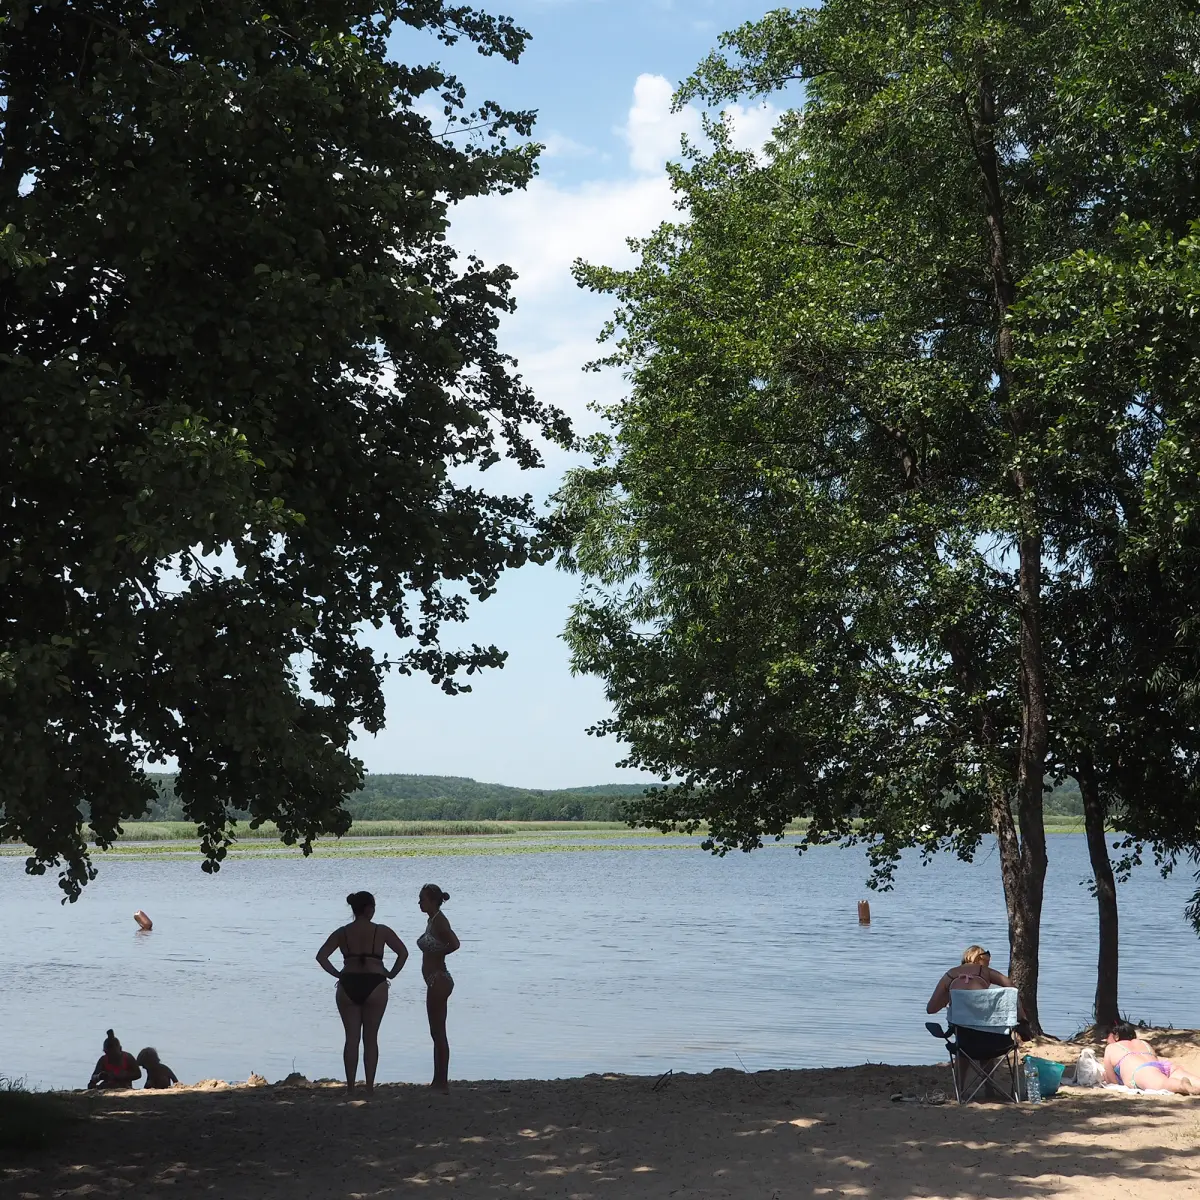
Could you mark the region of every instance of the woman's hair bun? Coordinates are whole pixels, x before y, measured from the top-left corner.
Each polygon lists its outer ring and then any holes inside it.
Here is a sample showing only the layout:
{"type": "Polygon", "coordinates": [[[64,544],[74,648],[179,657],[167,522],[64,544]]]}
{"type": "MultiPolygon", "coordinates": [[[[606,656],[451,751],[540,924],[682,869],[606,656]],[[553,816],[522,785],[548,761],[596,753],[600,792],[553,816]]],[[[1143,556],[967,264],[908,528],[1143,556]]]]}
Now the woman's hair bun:
{"type": "Polygon", "coordinates": [[[115,1036],[113,1028],[109,1028],[106,1032],[108,1038],[112,1038],[115,1036]]]}
{"type": "Polygon", "coordinates": [[[441,893],[441,898],[442,902],[447,902],[450,898],[450,893],[443,891],[441,893]]]}
{"type": "Polygon", "coordinates": [[[347,895],[346,900],[347,904],[353,906],[356,897],[356,893],[351,893],[347,895]]]}

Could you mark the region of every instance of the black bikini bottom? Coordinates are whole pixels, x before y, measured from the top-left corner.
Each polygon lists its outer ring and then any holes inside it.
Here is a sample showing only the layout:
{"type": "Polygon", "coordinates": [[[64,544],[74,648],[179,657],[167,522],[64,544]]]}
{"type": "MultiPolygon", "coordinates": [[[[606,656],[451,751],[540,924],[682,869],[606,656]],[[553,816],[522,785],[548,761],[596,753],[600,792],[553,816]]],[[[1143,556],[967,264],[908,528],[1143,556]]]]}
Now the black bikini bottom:
{"type": "Polygon", "coordinates": [[[347,996],[355,1005],[362,1006],[378,985],[386,981],[386,975],[375,973],[343,973],[340,977],[341,984],[347,996]]]}

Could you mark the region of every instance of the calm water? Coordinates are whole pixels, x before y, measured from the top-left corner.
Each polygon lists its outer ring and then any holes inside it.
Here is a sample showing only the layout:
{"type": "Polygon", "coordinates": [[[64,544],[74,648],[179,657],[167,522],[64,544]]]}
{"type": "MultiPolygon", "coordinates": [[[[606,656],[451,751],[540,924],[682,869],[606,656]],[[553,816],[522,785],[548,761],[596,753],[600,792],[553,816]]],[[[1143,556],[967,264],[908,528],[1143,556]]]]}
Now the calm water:
{"type": "MultiPolygon", "coordinates": [[[[0,1025],[4,1038],[3,1070],[43,1086],[82,1086],[111,1025],[131,1051],[152,1043],[182,1079],[244,1079],[253,1069],[274,1080],[295,1069],[312,1078],[340,1075],[340,1030],[331,981],[312,960],[324,937],[346,918],[345,893],[364,887],[379,897],[379,920],[392,925],[416,955],[393,986],[381,1037],[380,1080],[426,1080],[431,1058],[415,942],[425,923],[415,904],[419,886],[431,878],[453,895],[446,909],[464,945],[451,963],[457,985],[450,1009],[453,1077],[463,1078],[557,1077],[600,1071],[637,1072],[931,1062],[941,1049],[923,1028],[925,1002],[938,977],[971,941],[989,946],[1000,969],[1008,958],[997,856],[984,852],[973,866],[948,858],[902,867],[895,892],[871,897],[873,925],[858,927],[854,902],[866,894],[864,858],[858,852],[823,848],[805,855],[775,847],[717,860],[695,849],[632,850],[360,860],[244,859],[207,878],[194,862],[107,861],[79,904],[60,907],[54,880],[26,878],[20,858],[0,858],[0,911],[7,944],[0,972],[0,1025]],[[129,915],[140,906],[155,918],[154,932],[139,934],[129,915]]],[[[1188,873],[1166,880],[1144,867],[1122,891],[1122,1006],[1130,1015],[1166,1025],[1200,1027],[1200,946],[1181,915],[1193,883],[1188,873]]],[[[1083,837],[1053,836],[1043,935],[1042,1012],[1048,1029],[1064,1035],[1089,1022],[1094,985],[1095,906],[1083,882],[1089,875],[1083,837]]]]}

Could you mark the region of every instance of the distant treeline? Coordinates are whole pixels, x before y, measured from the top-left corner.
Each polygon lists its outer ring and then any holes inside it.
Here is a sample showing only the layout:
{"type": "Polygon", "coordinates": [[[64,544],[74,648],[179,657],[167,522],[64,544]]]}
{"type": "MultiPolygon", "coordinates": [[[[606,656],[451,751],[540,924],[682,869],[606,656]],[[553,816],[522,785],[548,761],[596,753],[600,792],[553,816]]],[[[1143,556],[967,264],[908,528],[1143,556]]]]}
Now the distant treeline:
{"type": "MultiPolygon", "coordinates": [[[[367,776],[363,789],[347,798],[346,807],[355,820],[436,820],[623,821],[625,801],[644,792],[645,784],[608,784],[556,790],[533,790],[479,782],[469,778],[425,775],[381,774],[367,776]]],[[[142,819],[160,821],[179,821],[185,818],[180,800],[175,793],[173,774],[151,775],[158,789],[158,798],[142,819]]],[[[1082,801],[1076,781],[1068,780],[1045,796],[1045,810],[1048,815],[1082,816],[1082,801]]]]}
{"type": "MultiPolygon", "coordinates": [[[[430,820],[621,821],[625,800],[640,795],[645,785],[613,784],[554,790],[534,790],[478,782],[469,778],[420,775],[367,775],[363,789],[346,798],[346,807],[355,820],[430,820]]],[[[173,774],[151,775],[159,795],[143,819],[160,821],[185,820],[181,803],[175,792],[173,774]]]]}

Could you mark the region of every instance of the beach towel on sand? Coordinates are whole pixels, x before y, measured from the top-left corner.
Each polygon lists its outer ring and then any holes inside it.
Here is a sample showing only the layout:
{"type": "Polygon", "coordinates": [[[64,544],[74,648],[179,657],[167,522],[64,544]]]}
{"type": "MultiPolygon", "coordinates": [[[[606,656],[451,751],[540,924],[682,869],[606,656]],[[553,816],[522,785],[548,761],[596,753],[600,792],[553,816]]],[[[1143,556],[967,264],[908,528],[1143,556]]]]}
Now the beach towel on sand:
{"type": "Polygon", "coordinates": [[[977,1030],[1008,1031],[1018,1024],[1017,988],[989,988],[984,990],[954,989],[950,991],[949,1023],[955,1026],[977,1030]]]}

